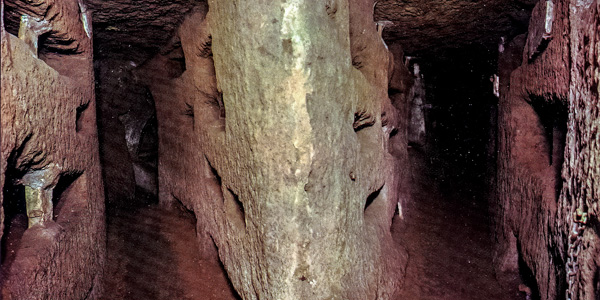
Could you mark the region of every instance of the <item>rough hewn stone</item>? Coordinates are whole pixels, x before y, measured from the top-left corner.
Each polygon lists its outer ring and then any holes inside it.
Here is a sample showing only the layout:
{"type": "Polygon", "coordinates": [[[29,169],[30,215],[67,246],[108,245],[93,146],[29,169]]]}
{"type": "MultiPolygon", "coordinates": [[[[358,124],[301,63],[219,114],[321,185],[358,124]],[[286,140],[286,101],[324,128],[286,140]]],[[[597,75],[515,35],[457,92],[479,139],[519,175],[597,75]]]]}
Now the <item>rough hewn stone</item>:
{"type": "Polygon", "coordinates": [[[391,240],[390,225],[399,197],[408,195],[398,191],[398,186],[408,187],[396,173],[408,174],[397,162],[406,158],[406,133],[399,135],[403,140],[388,142],[391,131],[406,131],[395,106],[403,107],[410,82],[408,72],[402,64],[396,68],[368,10],[372,2],[351,2],[350,7],[341,0],[313,6],[300,1],[280,4],[235,2],[229,3],[211,2],[207,17],[205,8],[186,18],[178,32],[184,54],[185,70],[180,77],[169,79],[168,68],[168,55],[160,55],[142,67],[140,74],[152,74],[148,80],[156,102],[159,130],[159,193],[161,203],[167,204],[179,201],[197,214],[198,233],[203,249],[210,249],[213,241],[236,289],[244,299],[338,299],[392,298],[401,278],[406,258],[391,240]],[[394,77],[398,92],[393,105],[387,96],[389,77],[394,77]],[[356,125],[361,116],[371,121],[356,125]]]}
{"type": "Polygon", "coordinates": [[[153,56],[170,38],[188,12],[195,6],[206,1],[194,0],[189,1],[185,0],[165,1],[156,0],[142,1],[119,0],[115,1],[89,0],[89,6],[93,14],[95,33],[95,48],[94,53],[97,59],[114,59],[126,61],[133,61],[139,65],[153,56]]]}
{"type": "MultiPolygon", "coordinates": [[[[157,167],[160,204],[183,207],[195,213],[198,244],[205,256],[218,253],[236,289],[244,299],[391,299],[402,282],[406,255],[391,238],[390,228],[396,207],[402,217],[409,201],[408,123],[413,76],[404,62],[404,51],[420,56],[430,72],[446,68],[425,87],[436,86],[427,100],[446,101],[453,84],[443,82],[457,64],[444,61],[470,56],[459,52],[481,51],[481,57],[463,60],[470,63],[487,60],[500,36],[507,36],[498,60],[498,140],[488,143],[488,158],[498,149],[496,176],[494,212],[496,271],[503,284],[515,284],[509,277],[521,278],[534,298],[549,299],[562,298],[571,278],[579,299],[596,299],[600,289],[599,164],[599,4],[597,0],[442,1],[292,0],[283,2],[255,1],[88,1],[98,30],[95,43],[97,87],[104,173],[111,206],[127,206],[139,191],[155,193],[154,171],[157,167]],[[582,235],[577,277],[566,276],[569,233],[577,207],[590,215],[582,235]],[[156,104],[160,157],[158,167],[145,147],[144,132],[153,126],[153,100],[156,104]]],[[[104,258],[103,196],[98,162],[90,17],[83,2],[48,0],[6,0],[6,17],[2,18],[2,112],[1,170],[3,218],[0,223],[2,242],[2,295],[9,299],[95,299],[104,258]]],[[[472,157],[449,151],[445,159],[468,163],[472,157]]],[[[425,140],[424,152],[444,144],[425,140]]],[[[468,97],[479,97],[481,81],[468,97]]],[[[474,66],[470,74],[490,71],[474,66]]],[[[457,131],[432,130],[435,135],[457,131]]],[[[456,105],[450,115],[463,109],[456,105]]],[[[453,137],[444,143],[460,141],[453,137]]]]}
{"type": "MultiPolygon", "coordinates": [[[[555,299],[564,296],[568,280],[565,269],[568,256],[567,241],[575,207],[585,208],[591,216],[597,215],[598,189],[595,185],[599,167],[596,161],[590,158],[598,156],[598,34],[598,1],[554,1],[554,15],[551,39],[544,42],[539,33],[546,24],[545,1],[540,1],[534,9],[528,37],[518,37],[507,45],[505,52],[500,55],[500,93],[498,179],[498,217],[496,221],[498,242],[497,265],[498,272],[521,272],[522,277],[532,276],[531,281],[526,282],[541,299],[555,299]]],[[[590,221],[584,232],[582,250],[578,260],[581,273],[574,282],[579,288],[579,299],[593,299],[598,279],[598,233],[596,221],[590,221]]]]}
{"type": "Polygon", "coordinates": [[[391,21],[392,25],[385,31],[384,37],[388,40],[400,43],[410,55],[418,55],[431,54],[435,56],[444,55],[445,50],[458,48],[479,43],[493,46],[501,35],[513,35],[527,25],[531,8],[537,2],[533,0],[525,0],[509,1],[499,0],[479,1],[459,0],[437,1],[405,0],[379,0],[373,8],[376,20],[384,20],[391,21]]]}
{"type": "Polygon", "coordinates": [[[565,161],[562,175],[565,181],[560,198],[560,203],[563,209],[562,216],[570,216],[560,224],[564,233],[571,229],[572,215],[578,208],[586,211],[589,216],[589,220],[583,233],[581,249],[578,259],[580,274],[574,279],[577,286],[576,295],[581,299],[597,299],[600,295],[600,141],[600,1],[573,1],[569,2],[570,52],[569,113],[568,129],[565,151],[565,161]]]}
{"type": "MultiPolygon", "coordinates": [[[[49,35],[37,41],[38,34],[46,32],[35,32],[36,28],[22,23],[19,36],[28,38],[23,40],[7,32],[2,24],[1,166],[3,193],[0,199],[6,212],[0,220],[7,227],[0,233],[7,244],[3,245],[1,279],[2,295],[4,299],[95,299],[101,293],[100,282],[105,253],[104,199],[98,152],[93,84],[91,28],[85,6],[75,1],[43,1],[31,15],[32,20],[42,15],[50,28],[49,35]],[[31,219],[36,216],[31,206],[24,210],[25,201],[44,200],[42,219],[31,219]],[[27,229],[25,212],[30,218],[31,227],[27,229]]],[[[28,3],[6,1],[14,11],[30,12],[28,3]]]]}

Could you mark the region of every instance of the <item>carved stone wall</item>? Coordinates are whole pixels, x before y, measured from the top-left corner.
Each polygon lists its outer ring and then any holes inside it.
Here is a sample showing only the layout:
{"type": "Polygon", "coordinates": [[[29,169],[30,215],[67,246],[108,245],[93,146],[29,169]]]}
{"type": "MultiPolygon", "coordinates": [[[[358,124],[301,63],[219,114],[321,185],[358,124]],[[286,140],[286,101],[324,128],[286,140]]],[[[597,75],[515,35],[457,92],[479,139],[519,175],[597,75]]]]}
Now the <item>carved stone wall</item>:
{"type": "Polygon", "coordinates": [[[34,3],[19,1],[2,1],[1,55],[2,59],[1,124],[1,183],[4,190],[0,199],[3,209],[0,221],[2,244],[0,280],[3,299],[96,299],[101,293],[100,283],[105,254],[104,197],[98,153],[92,50],[91,16],[84,5],[75,1],[41,1],[34,3]]]}
{"type": "Polygon", "coordinates": [[[597,218],[598,196],[598,162],[589,158],[598,156],[598,56],[598,1],[539,1],[533,11],[528,35],[517,37],[507,45],[499,60],[500,93],[499,120],[498,193],[496,228],[498,247],[496,267],[499,273],[520,273],[535,294],[544,299],[563,298],[570,278],[576,291],[573,299],[592,299],[598,292],[598,227],[597,218]],[[569,256],[568,236],[573,224],[572,215],[577,207],[585,210],[590,217],[584,228],[578,261],[579,271],[577,277],[567,276],[565,267],[569,256]]]}
{"type": "Polygon", "coordinates": [[[227,3],[214,1],[196,11],[185,19],[172,43],[161,54],[139,68],[138,74],[145,77],[155,99],[159,129],[159,199],[163,205],[182,205],[196,214],[199,243],[203,251],[210,251],[215,246],[235,288],[244,299],[391,299],[401,282],[407,255],[393,243],[390,232],[392,217],[401,198],[408,202],[408,169],[406,147],[406,100],[412,77],[404,65],[401,48],[394,51],[401,63],[396,64],[380,35],[383,27],[373,23],[371,1],[312,3],[301,1],[279,4],[238,1],[227,3]],[[395,90],[393,97],[387,97],[390,86],[395,90]]]}

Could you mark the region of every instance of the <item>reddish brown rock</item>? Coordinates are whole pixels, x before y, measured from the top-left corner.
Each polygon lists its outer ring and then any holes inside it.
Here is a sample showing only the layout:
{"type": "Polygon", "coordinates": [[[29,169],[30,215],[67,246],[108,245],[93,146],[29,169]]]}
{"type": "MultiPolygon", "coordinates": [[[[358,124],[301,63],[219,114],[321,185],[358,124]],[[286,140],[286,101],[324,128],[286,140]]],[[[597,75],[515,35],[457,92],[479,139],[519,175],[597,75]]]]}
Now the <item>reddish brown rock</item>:
{"type": "MultiPolygon", "coordinates": [[[[441,211],[428,212],[426,207],[451,209],[455,203],[438,203],[436,198],[416,204],[410,197],[408,141],[439,166],[430,179],[445,187],[452,183],[451,164],[476,164],[479,157],[497,158],[497,162],[482,163],[494,177],[481,181],[496,184],[493,201],[496,275],[509,291],[519,290],[541,299],[564,299],[567,288],[573,299],[596,299],[600,290],[599,181],[599,5],[597,0],[433,1],[389,0],[267,1],[86,1],[90,11],[81,2],[49,0],[6,0],[2,26],[1,171],[3,216],[0,221],[2,295],[8,299],[97,299],[104,262],[104,201],[97,148],[96,101],[108,207],[131,208],[147,203],[139,196],[158,197],[162,205],[188,208],[194,215],[196,241],[175,241],[182,253],[200,252],[204,258],[219,256],[235,289],[245,299],[392,299],[403,282],[407,258],[402,237],[412,237],[411,252],[427,244],[456,245],[429,241],[439,232],[451,233],[441,211]],[[507,37],[499,52],[497,77],[498,129],[490,89],[486,94],[490,68],[474,65],[490,59],[501,36],[507,37]],[[427,86],[405,62],[405,50],[423,63],[427,86]],[[418,230],[433,216],[438,229],[418,230]],[[389,231],[396,211],[401,215],[395,219],[396,242],[389,231]],[[91,17],[98,32],[91,47],[91,17]],[[474,116],[478,110],[481,120],[455,120],[463,116],[474,116]],[[93,89],[92,48],[97,81],[93,89]],[[421,109],[429,102],[435,115],[421,109]],[[474,128],[489,121],[492,129],[474,128]],[[408,133],[411,117],[416,129],[408,133]],[[464,149],[480,149],[463,156],[464,149]],[[454,119],[441,125],[443,116],[454,119]]],[[[407,288],[405,295],[442,296],[449,273],[430,282],[407,288]]],[[[480,230],[475,240],[466,231],[459,234],[472,256],[489,248],[473,246],[486,231],[480,230]]],[[[433,253],[411,255],[418,280],[427,274],[422,265],[433,253]]],[[[488,215],[468,209],[461,213],[471,226],[488,215]]],[[[145,249],[150,249],[156,228],[180,229],[162,225],[145,228],[145,249]]],[[[138,225],[123,214],[113,223],[116,233],[120,224],[138,225]]],[[[453,177],[476,175],[480,167],[465,168],[453,177]]],[[[127,289],[116,274],[111,283],[124,288],[113,295],[125,295],[127,289]]],[[[452,218],[456,229],[463,226],[462,217],[452,218]]],[[[141,210],[148,217],[162,210],[141,210]]],[[[493,282],[490,270],[485,270],[486,281],[493,282]]],[[[124,240],[113,249],[136,242],[124,240]]]]}
{"type": "Polygon", "coordinates": [[[156,102],[159,130],[159,195],[162,204],[180,203],[196,213],[201,248],[210,251],[213,240],[234,286],[245,299],[267,298],[280,299],[315,298],[391,298],[399,285],[406,259],[391,239],[390,226],[400,195],[407,196],[405,178],[397,175],[402,159],[406,159],[406,133],[398,134],[397,140],[389,141],[392,131],[404,132],[406,128],[397,108],[405,112],[405,95],[410,87],[410,76],[402,63],[395,64],[373,21],[369,2],[352,2],[348,8],[343,2],[335,1],[311,12],[293,4],[282,12],[265,4],[227,4],[211,3],[208,16],[204,7],[185,19],[178,32],[185,63],[185,70],[180,77],[170,56],[177,57],[177,51],[165,52],[143,66],[139,74],[146,74],[156,102]],[[313,31],[322,26],[307,26],[305,22],[333,26],[340,30],[328,32],[326,37],[313,31]],[[387,95],[389,77],[393,77],[396,93],[393,104],[387,95]],[[259,10],[269,12],[261,18],[254,18],[259,10]],[[339,82],[326,82],[326,78],[339,78],[339,82]]]}
{"type": "Polygon", "coordinates": [[[533,292],[543,299],[563,298],[568,286],[573,286],[573,299],[593,299],[598,279],[598,229],[592,216],[597,213],[598,188],[594,186],[598,168],[597,162],[587,157],[598,157],[598,60],[597,52],[598,34],[598,2],[554,1],[550,12],[546,1],[540,1],[534,9],[527,38],[517,36],[506,48],[499,61],[500,77],[499,151],[497,236],[498,240],[497,268],[501,272],[520,272],[533,292]],[[567,263],[570,255],[568,237],[573,224],[572,213],[579,207],[590,216],[579,242],[582,250],[576,260],[580,270],[575,277],[567,275],[567,263]]]}
{"type": "Polygon", "coordinates": [[[513,35],[527,25],[531,8],[537,2],[533,0],[519,0],[511,1],[499,0],[479,1],[459,0],[437,1],[405,0],[380,0],[372,7],[376,20],[384,20],[393,22],[383,36],[388,40],[400,43],[410,55],[443,55],[445,50],[462,47],[478,43],[492,45],[503,35],[513,35]]]}
{"type": "MultiPolygon", "coordinates": [[[[0,220],[6,226],[3,231],[1,278],[3,299],[95,299],[101,292],[100,283],[105,254],[104,196],[99,164],[92,62],[91,16],[84,6],[76,1],[45,1],[35,7],[21,1],[6,1],[6,10],[12,14],[28,14],[29,18],[22,18],[18,37],[2,29],[2,47],[1,150],[3,195],[1,199],[5,214],[0,220]]],[[[9,17],[5,28],[18,28],[19,24],[9,17]]]]}

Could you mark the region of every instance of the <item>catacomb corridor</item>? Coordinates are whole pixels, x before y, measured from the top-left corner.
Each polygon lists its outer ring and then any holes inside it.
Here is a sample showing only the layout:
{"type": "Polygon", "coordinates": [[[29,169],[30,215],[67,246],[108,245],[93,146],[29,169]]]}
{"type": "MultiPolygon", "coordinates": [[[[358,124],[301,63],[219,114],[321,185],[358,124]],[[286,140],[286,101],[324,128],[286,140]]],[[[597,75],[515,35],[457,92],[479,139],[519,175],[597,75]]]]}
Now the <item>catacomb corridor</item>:
{"type": "Polygon", "coordinates": [[[600,300],[600,0],[1,0],[1,97],[0,300],[119,299],[305,299],[366,300],[543,299],[600,300]]]}

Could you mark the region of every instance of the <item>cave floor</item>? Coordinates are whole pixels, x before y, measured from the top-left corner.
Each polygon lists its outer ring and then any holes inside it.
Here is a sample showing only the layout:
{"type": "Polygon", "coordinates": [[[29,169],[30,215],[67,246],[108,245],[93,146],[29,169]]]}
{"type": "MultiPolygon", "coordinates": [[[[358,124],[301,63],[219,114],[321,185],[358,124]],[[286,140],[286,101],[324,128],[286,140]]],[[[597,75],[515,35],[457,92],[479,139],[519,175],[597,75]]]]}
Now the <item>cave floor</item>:
{"type": "MultiPolygon", "coordinates": [[[[397,214],[393,223],[392,232],[395,240],[404,245],[409,257],[406,277],[398,299],[442,300],[467,299],[526,299],[526,294],[518,292],[518,281],[508,289],[502,288],[496,279],[492,265],[492,244],[487,207],[482,183],[467,182],[458,175],[450,175],[417,150],[410,150],[412,169],[412,201],[403,210],[404,220],[400,220],[397,214]]],[[[452,169],[465,176],[464,166],[452,169]]]]}
{"type": "Polygon", "coordinates": [[[193,299],[222,300],[236,299],[235,293],[230,286],[217,257],[205,259],[200,257],[196,240],[194,218],[178,210],[166,210],[155,205],[133,210],[119,210],[108,213],[107,259],[103,300],[124,299],[148,300],[159,299],[193,299]]]}
{"type": "MultiPolygon", "coordinates": [[[[396,216],[391,230],[395,240],[404,245],[409,257],[406,277],[397,299],[422,300],[479,299],[525,299],[525,294],[518,291],[518,282],[508,290],[501,288],[494,275],[492,267],[492,245],[489,226],[489,218],[482,188],[467,188],[474,183],[450,180],[421,153],[411,150],[413,201],[403,208],[404,220],[396,216]]],[[[177,210],[166,210],[155,205],[126,211],[122,208],[108,213],[107,262],[104,299],[237,299],[217,258],[201,258],[197,247],[194,218],[177,210]]]]}

